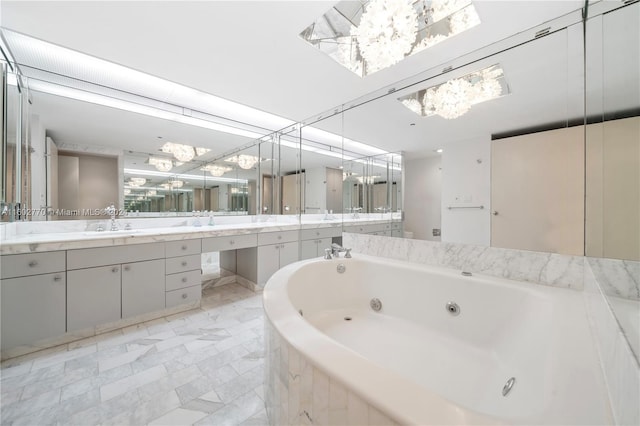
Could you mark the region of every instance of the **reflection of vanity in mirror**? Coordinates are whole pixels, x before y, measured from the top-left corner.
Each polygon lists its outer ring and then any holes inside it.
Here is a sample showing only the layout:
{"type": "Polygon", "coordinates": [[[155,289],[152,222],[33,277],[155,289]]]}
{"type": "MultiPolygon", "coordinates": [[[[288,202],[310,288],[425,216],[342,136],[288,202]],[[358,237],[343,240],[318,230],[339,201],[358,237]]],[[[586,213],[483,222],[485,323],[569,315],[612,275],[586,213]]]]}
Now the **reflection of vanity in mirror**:
{"type": "MultiPolygon", "coordinates": [[[[162,259],[167,269],[156,269],[158,283],[172,283],[161,289],[148,285],[157,302],[105,319],[116,321],[167,309],[191,309],[199,303],[201,286],[219,286],[233,281],[258,292],[277,270],[299,260],[340,255],[331,245],[352,245],[355,251],[471,272],[583,291],[606,380],[616,375],[637,375],[640,356],[640,156],[639,3],[590,2],[585,22],[578,5],[514,33],[499,34],[470,50],[447,50],[443,41],[416,73],[399,73],[403,80],[388,80],[356,95],[360,97],[298,123],[266,114],[242,120],[242,114],[226,116],[203,99],[186,105],[188,88],[152,78],[145,83],[90,81],[100,63],[89,63],[75,75],[64,75],[65,62],[37,63],[40,46],[25,35],[6,29],[2,33],[21,66],[22,77],[2,86],[8,100],[8,125],[3,168],[3,222],[11,221],[2,233],[9,243],[2,257],[66,252],[67,264],[46,273],[65,274],[67,286],[76,286],[80,272],[112,265],[92,263],[80,254],[84,249],[122,266],[131,261],[153,270],[151,263],[162,259]],[[127,258],[107,251],[120,244],[127,250],[138,244],[162,244],[157,256],[127,258]],[[109,232],[110,218],[104,208],[112,203],[119,209],[114,223],[123,236],[120,241],[109,232]],[[49,213],[26,215],[20,206],[49,213]],[[608,345],[613,345],[621,361],[611,359],[608,345]],[[453,100],[456,89],[466,95],[453,100]]],[[[29,343],[9,333],[11,349],[3,357],[24,353],[29,343]]],[[[32,341],[70,332],[68,315],[63,325],[43,336],[33,331],[32,341]]],[[[343,17],[351,8],[337,3],[326,21],[343,17]]],[[[616,419],[634,418],[626,404],[615,407],[616,419]]],[[[613,404],[620,400],[623,387],[605,391],[613,404]]],[[[99,323],[73,318],[95,334],[99,323]]],[[[331,32],[341,27],[328,25],[315,30],[331,32]]],[[[16,73],[4,65],[4,78],[16,73]]]]}

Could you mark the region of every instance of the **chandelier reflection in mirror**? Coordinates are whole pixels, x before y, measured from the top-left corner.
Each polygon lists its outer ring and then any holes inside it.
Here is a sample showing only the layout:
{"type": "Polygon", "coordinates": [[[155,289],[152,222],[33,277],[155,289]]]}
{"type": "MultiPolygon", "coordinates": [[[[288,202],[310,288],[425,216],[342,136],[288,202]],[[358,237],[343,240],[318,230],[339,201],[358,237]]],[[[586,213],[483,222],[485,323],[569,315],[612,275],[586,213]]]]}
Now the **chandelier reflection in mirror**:
{"type": "Polygon", "coordinates": [[[201,168],[201,170],[208,171],[212,176],[216,177],[220,177],[222,176],[227,172],[232,170],[232,168],[213,164],[209,164],[201,168]]]}
{"type": "Polygon", "coordinates": [[[259,158],[251,155],[241,154],[242,155],[233,156],[229,158],[225,159],[225,161],[230,162],[236,163],[241,168],[247,170],[253,168],[260,160],[259,158]]]}
{"type": "Polygon", "coordinates": [[[189,145],[181,144],[171,142],[167,142],[159,149],[163,152],[172,154],[178,162],[188,162],[197,156],[201,156],[205,154],[210,151],[210,149],[198,147],[194,147],[189,145]]]}
{"type": "Polygon", "coordinates": [[[473,105],[500,97],[510,93],[502,68],[499,63],[483,69],[410,94],[397,99],[405,106],[417,114],[424,116],[438,115],[446,119],[455,119],[468,112],[473,105]]]}
{"type": "Polygon", "coordinates": [[[362,77],[391,66],[410,56],[480,24],[480,20],[471,0],[348,0],[340,2],[300,33],[300,37],[345,67],[362,77]]]}
{"type": "Polygon", "coordinates": [[[171,189],[182,188],[184,184],[184,182],[180,180],[170,180],[166,183],[159,185],[166,189],[173,190],[171,189]]]}
{"type": "Polygon", "coordinates": [[[144,185],[146,182],[146,178],[132,177],[129,181],[129,185],[137,187],[144,185]]]}
{"type": "Polygon", "coordinates": [[[173,162],[171,159],[160,157],[156,157],[150,156],[148,160],[148,164],[155,166],[155,168],[159,171],[166,172],[170,171],[173,167],[173,162]]]}

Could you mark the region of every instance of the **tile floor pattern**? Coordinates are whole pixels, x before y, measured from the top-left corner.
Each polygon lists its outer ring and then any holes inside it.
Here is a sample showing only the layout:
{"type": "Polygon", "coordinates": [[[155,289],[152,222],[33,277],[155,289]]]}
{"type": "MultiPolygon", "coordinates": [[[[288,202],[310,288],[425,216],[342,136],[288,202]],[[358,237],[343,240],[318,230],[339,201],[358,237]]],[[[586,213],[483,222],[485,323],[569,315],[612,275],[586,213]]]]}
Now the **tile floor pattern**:
{"type": "Polygon", "coordinates": [[[261,294],[254,293],[235,283],[204,290],[201,308],[148,322],[4,362],[0,371],[0,425],[46,425],[50,424],[73,425],[264,425],[268,423],[263,399],[264,359],[263,340],[264,330],[261,294]]]}

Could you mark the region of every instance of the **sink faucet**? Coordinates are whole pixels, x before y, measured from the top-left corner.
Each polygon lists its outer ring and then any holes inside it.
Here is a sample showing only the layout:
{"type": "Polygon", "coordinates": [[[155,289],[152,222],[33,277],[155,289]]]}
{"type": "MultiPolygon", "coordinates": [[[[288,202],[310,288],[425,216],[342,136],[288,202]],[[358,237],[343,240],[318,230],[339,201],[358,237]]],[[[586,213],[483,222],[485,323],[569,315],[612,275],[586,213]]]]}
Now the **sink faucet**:
{"type": "Polygon", "coordinates": [[[352,210],[352,218],[355,219],[359,219],[359,213],[362,209],[362,207],[354,207],[350,210],[352,210]]]}
{"type": "MultiPolygon", "coordinates": [[[[331,248],[331,254],[332,254],[334,258],[339,258],[339,253],[344,252],[345,252],[345,258],[350,258],[352,257],[350,253],[352,249],[347,249],[335,243],[332,243],[331,248]]],[[[327,258],[326,255],[325,258],[327,258]]]]}
{"type": "Polygon", "coordinates": [[[111,231],[118,231],[118,226],[117,226],[115,217],[116,215],[116,209],[113,203],[112,205],[107,206],[105,210],[107,214],[111,215],[110,216],[111,222],[111,231]]]}

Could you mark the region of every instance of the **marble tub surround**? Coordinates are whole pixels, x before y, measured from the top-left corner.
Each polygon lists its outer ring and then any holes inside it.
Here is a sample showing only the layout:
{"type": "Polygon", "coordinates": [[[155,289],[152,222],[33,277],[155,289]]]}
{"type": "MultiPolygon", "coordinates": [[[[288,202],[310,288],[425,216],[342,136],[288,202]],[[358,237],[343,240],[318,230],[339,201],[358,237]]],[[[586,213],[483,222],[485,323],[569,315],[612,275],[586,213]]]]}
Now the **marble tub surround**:
{"type": "Polygon", "coordinates": [[[260,296],[234,284],[208,290],[204,293],[201,308],[119,330],[41,352],[3,362],[0,371],[1,396],[0,424],[56,425],[124,424],[179,425],[267,425],[263,399],[264,355],[263,337],[264,329],[260,296]]]}
{"type": "Polygon", "coordinates": [[[606,296],[611,296],[631,300],[640,301],[640,262],[636,261],[588,257],[587,261],[591,269],[596,280],[599,284],[606,296]]]}
{"type": "Polygon", "coordinates": [[[285,340],[280,335],[268,319],[265,319],[265,403],[268,417],[273,425],[351,425],[355,426],[366,425],[382,425],[389,426],[401,424],[363,400],[359,395],[348,389],[337,379],[329,376],[315,366],[285,340]]]}
{"type": "Polygon", "coordinates": [[[351,248],[353,252],[429,265],[438,266],[515,280],[573,289],[582,290],[584,277],[584,257],[548,253],[449,243],[434,242],[422,240],[407,239],[361,234],[343,233],[343,246],[351,248]]]}
{"type": "Polygon", "coordinates": [[[640,372],[637,348],[632,347],[634,340],[623,333],[602,290],[597,278],[591,267],[590,261],[585,269],[584,296],[588,311],[588,318],[599,354],[600,360],[613,413],[615,424],[630,425],[640,424],[640,372]]]}

